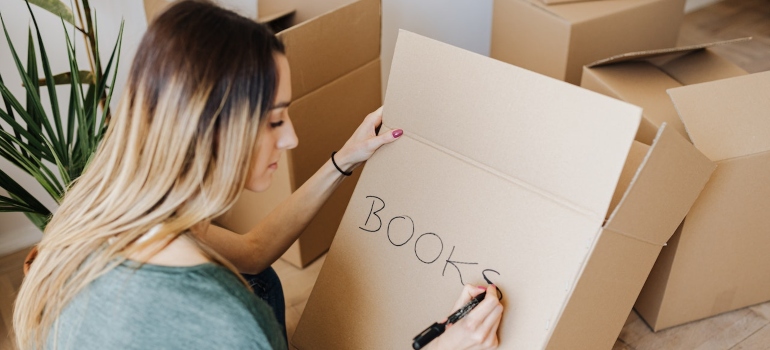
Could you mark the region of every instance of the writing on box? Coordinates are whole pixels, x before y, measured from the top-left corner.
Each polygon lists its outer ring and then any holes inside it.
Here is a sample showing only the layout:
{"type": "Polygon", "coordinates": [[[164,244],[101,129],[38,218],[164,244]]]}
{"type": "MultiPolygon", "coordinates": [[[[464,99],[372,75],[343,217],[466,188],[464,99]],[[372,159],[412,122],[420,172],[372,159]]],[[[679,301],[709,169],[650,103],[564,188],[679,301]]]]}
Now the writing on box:
{"type": "MultiPolygon", "coordinates": [[[[464,285],[463,273],[466,277],[471,273],[479,270],[479,263],[465,258],[460,259],[461,251],[454,245],[445,244],[439,232],[416,232],[414,219],[407,215],[399,215],[392,217],[385,217],[380,214],[386,205],[385,201],[378,196],[370,195],[365,198],[371,201],[371,207],[368,214],[359,229],[369,233],[379,233],[384,232],[388,240],[393,246],[405,249],[413,249],[415,258],[425,264],[443,263],[442,276],[446,277],[456,275],[451,271],[455,271],[460,285],[464,285]]],[[[488,284],[494,284],[491,278],[501,274],[494,269],[485,268],[481,270],[481,275],[488,284]]]]}

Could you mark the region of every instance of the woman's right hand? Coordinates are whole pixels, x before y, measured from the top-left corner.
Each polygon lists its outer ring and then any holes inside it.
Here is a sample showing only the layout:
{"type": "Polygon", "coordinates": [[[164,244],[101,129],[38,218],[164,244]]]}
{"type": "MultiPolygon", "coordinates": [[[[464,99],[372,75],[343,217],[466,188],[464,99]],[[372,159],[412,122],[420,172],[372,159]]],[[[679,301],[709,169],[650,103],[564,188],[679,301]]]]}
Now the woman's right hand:
{"type": "Polygon", "coordinates": [[[449,325],[445,332],[431,343],[427,349],[436,350],[468,350],[495,349],[499,346],[497,331],[502,317],[503,307],[497,297],[497,290],[493,284],[485,288],[466,284],[459,299],[455,303],[453,311],[457,310],[469,302],[472,298],[485,291],[487,296],[471,311],[463,318],[455,324],[449,325]]]}

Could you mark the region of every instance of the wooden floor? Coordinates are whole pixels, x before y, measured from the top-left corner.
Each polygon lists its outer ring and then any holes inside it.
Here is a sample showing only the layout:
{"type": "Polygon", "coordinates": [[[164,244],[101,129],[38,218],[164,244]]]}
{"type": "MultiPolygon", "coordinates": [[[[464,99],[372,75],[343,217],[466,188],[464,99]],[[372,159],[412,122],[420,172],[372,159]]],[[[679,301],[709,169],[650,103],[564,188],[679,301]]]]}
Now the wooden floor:
{"type": "Polygon", "coordinates": [[[724,0],[686,15],[680,32],[679,45],[689,45],[751,36],[753,39],[749,42],[725,46],[713,47],[713,51],[724,57],[751,73],[761,72],[770,70],[770,0],[724,0]]]}
{"type": "MultiPolygon", "coordinates": [[[[632,311],[613,349],[618,350],[674,349],[747,350],[770,350],[770,302],[768,302],[656,333],[652,332],[636,313],[632,311]]],[[[713,49],[718,53],[734,62],[749,72],[770,71],[770,0],[725,0],[689,14],[685,18],[680,37],[681,45],[750,36],[754,38],[751,42],[713,49]]],[[[293,334],[324,260],[324,256],[302,271],[283,261],[275,262],[274,267],[283,281],[286,300],[286,320],[289,337],[293,334]]],[[[12,349],[10,338],[12,302],[22,279],[21,265],[28,250],[24,250],[0,258],[0,349],[12,349]]]]}

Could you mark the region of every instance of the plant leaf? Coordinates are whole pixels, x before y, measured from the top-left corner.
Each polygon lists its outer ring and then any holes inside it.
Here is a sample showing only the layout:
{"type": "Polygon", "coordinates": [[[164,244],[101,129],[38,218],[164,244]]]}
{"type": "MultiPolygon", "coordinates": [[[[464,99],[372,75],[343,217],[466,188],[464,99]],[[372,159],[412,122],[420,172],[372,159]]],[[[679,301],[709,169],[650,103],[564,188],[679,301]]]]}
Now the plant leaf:
{"type": "MultiPolygon", "coordinates": [[[[19,134],[25,137],[29,145],[30,146],[38,151],[37,153],[42,153],[42,158],[52,161],[53,157],[49,152],[49,151],[42,141],[39,133],[31,133],[17,122],[17,121],[5,112],[0,110],[0,119],[2,119],[10,125],[14,132],[19,134]]],[[[4,85],[0,84],[0,92],[4,91],[5,87],[4,85]]],[[[18,137],[16,138],[20,139],[22,138],[18,137]]]]}
{"type": "MultiPolygon", "coordinates": [[[[27,157],[23,157],[18,150],[15,149],[12,144],[6,142],[9,140],[29,152],[29,150],[24,143],[11,137],[0,138],[0,146],[6,154],[3,156],[11,156],[11,159],[16,161],[16,163],[23,170],[36,179],[58,204],[63,194],[64,189],[52,172],[42,163],[40,159],[32,156],[27,157]]],[[[0,131],[1,134],[10,135],[4,131],[0,131]]]]}
{"type": "Polygon", "coordinates": [[[109,91],[106,98],[105,105],[101,119],[99,129],[100,134],[99,141],[106,131],[106,125],[108,117],[110,103],[112,97],[117,75],[117,68],[119,64],[121,48],[122,48],[122,38],[124,26],[124,21],[121,21],[121,24],[117,41],[113,49],[103,76],[106,81],[108,75],[111,69],[114,57],[115,59],[115,66],[109,91]]]}
{"type": "MultiPolygon", "coordinates": [[[[32,33],[30,28],[28,32],[27,74],[29,75],[30,80],[38,80],[37,61],[36,52],[34,46],[34,40],[32,40],[32,33]]],[[[26,102],[26,109],[32,118],[39,121],[39,117],[37,116],[33,105],[34,99],[30,91],[33,91],[39,95],[39,87],[36,86],[31,89],[27,89],[26,102]]],[[[27,130],[31,131],[33,126],[27,125],[27,130]]],[[[26,155],[25,151],[21,152],[25,157],[26,155]]],[[[38,122],[37,126],[39,129],[40,125],[38,122]]]]}
{"type": "Polygon", "coordinates": [[[15,181],[7,174],[0,169],[0,187],[7,191],[9,195],[15,199],[23,202],[27,206],[31,207],[37,212],[43,214],[50,213],[50,211],[30,193],[15,181]]]}
{"type": "MultiPolygon", "coordinates": [[[[8,114],[10,119],[15,119],[13,115],[13,110],[7,98],[3,95],[2,94],[2,98],[4,102],[5,108],[7,110],[3,111],[1,108],[0,112],[4,112],[8,114]]],[[[5,86],[4,82],[3,81],[1,73],[0,75],[0,85],[5,86]]],[[[15,130],[14,129],[14,133],[17,138],[21,137],[19,133],[15,130]]],[[[5,128],[0,123],[0,129],[5,130],[5,128]]]]}
{"type": "Polygon", "coordinates": [[[72,12],[70,8],[64,3],[60,0],[29,0],[28,2],[44,9],[53,14],[74,25],[75,25],[74,17],[72,12]]]}
{"type": "MultiPolygon", "coordinates": [[[[70,72],[65,72],[53,76],[52,80],[55,85],[68,85],[72,83],[71,74],[70,72]]],[[[82,70],[78,72],[79,76],[79,80],[83,83],[95,84],[95,78],[93,73],[89,71],[82,71],[82,70]]],[[[40,86],[47,85],[49,79],[43,78],[38,80],[38,85],[40,86]]]]}
{"type": "MultiPolygon", "coordinates": [[[[36,32],[40,51],[42,64],[49,96],[50,103],[57,132],[60,152],[59,157],[64,158],[66,162],[69,162],[69,151],[68,142],[64,139],[65,137],[63,129],[56,90],[50,64],[43,40],[42,39],[37,21],[28,4],[28,8],[30,12],[36,32]]],[[[50,157],[48,160],[51,161],[50,157]]]]}
{"type": "MultiPolygon", "coordinates": [[[[28,127],[32,124],[34,132],[38,132],[35,124],[42,124],[51,140],[56,144],[58,142],[43,107],[38,95],[35,90],[37,87],[25,72],[17,54],[12,44],[3,20],[2,24],[9,46],[11,52],[18,71],[27,92],[32,98],[33,102],[32,105],[35,111],[34,115],[29,114],[18,105],[12,103],[15,99],[10,99],[12,104],[22,116],[28,127]],[[25,114],[28,118],[24,118],[25,114]]],[[[3,94],[11,95],[9,91],[3,91],[3,94]]],[[[41,136],[42,138],[42,132],[40,132],[41,136]]]]}

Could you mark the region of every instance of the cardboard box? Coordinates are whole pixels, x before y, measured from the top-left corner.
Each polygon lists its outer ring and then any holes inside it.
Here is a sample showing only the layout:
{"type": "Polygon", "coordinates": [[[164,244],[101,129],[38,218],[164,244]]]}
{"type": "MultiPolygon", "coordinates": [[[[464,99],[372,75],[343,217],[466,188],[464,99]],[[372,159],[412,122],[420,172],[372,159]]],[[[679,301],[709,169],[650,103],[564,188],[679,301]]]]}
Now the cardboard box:
{"type": "Polygon", "coordinates": [[[768,183],[770,168],[770,71],[672,89],[669,94],[695,146],[719,166],[668,246],[664,248],[635,306],[640,314],[655,331],[770,300],[770,214],[770,187],[768,183]]]}
{"type": "Polygon", "coordinates": [[[683,16],[684,0],[645,0],[593,1],[546,6],[538,0],[494,0],[491,47],[491,57],[533,71],[575,84],[579,84],[583,65],[607,57],[626,52],[663,48],[675,45],[683,16]]]}
{"type": "Polygon", "coordinates": [[[383,129],[404,128],[402,139],[379,150],[368,162],[353,195],[291,343],[299,349],[385,349],[408,348],[413,337],[434,322],[448,315],[464,284],[495,283],[504,294],[505,311],[499,333],[502,349],[611,349],[660,250],[677,227],[714,169],[714,164],[665,124],[650,146],[633,141],[642,115],[638,107],[488,58],[402,31],[397,42],[385,103],[383,129]]]}
{"type": "MultiPolygon", "coordinates": [[[[293,101],[289,111],[300,142],[298,147],[287,152],[287,157],[281,160],[278,171],[273,175],[274,183],[266,193],[253,193],[246,190],[231,211],[214,221],[235,232],[242,233],[247,231],[298,188],[329,159],[331,152],[340,148],[360,124],[365,116],[381,106],[380,39],[381,21],[379,0],[259,0],[258,5],[258,20],[280,30],[277,34],[285,44],[287,57],[291,68],[293,101]]],[[[282,258],[298,267],[304,267],[328,249],[357,180],[357,175],[346,179],[282,258]]],[[[145,0],[160,4],[149,7],[160,11],[168,0],[145,0]]],[[[148,17],[155,15],[148,12],[148,17]]]]}
{"type": "Polygon", "coordinates": [[[626,53],[594,62],[584,67],[580,86],[642,107],[644,117],[636,139],[649,144],[661,123],[667,123],[684,136],[688,137],[684,125],[678,115],[666,91],[667,89],[714,80],[748,74],[742,69],[707,49],[716,45],[735,44],[749,40],[751,38],[743,38],[733,40],[681,47],[626,53]]]}

